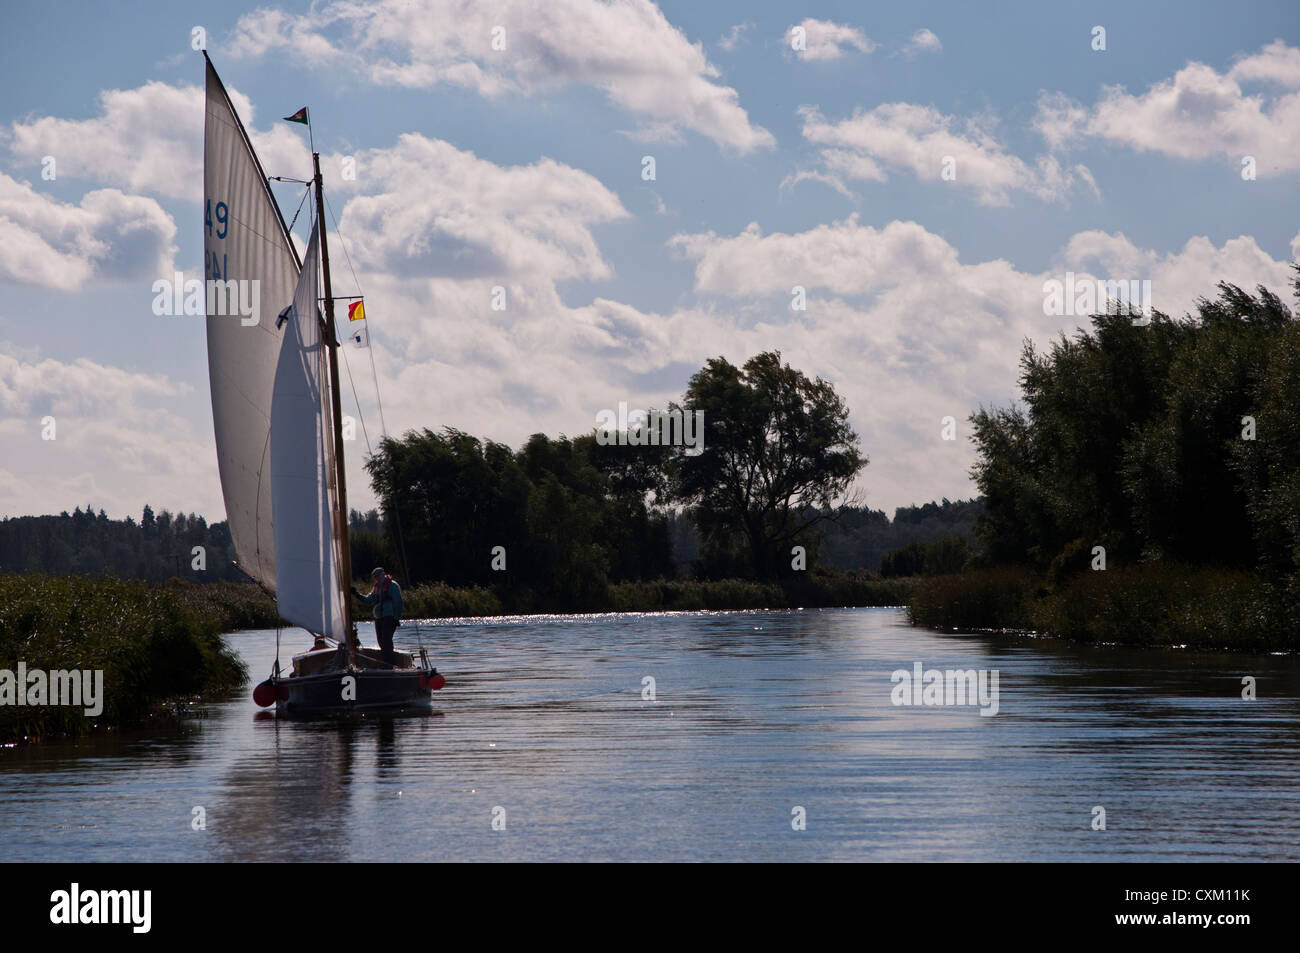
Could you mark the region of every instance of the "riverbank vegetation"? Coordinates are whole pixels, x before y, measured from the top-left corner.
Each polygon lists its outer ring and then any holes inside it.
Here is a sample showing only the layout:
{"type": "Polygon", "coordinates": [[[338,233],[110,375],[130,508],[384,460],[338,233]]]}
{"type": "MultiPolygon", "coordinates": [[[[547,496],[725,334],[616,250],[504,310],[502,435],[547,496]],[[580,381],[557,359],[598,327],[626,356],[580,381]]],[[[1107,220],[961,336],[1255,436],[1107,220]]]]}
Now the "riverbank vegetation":
{"type": "Polygon", "coordinates": [[[911,594],[913,579],[883,580],[871,574],[822,570],[773,583],[742,579],[703,580],[685,579],[640,580],[606,584],[577,610],[540,592],[502,587],[452,587],[440,582],[415,586],[404,593],[404,612],[407,619],[486,616],[551,612],[636,612],[864,606],[898,606],[906,604],[911,594]]]}
{"type": "Polygon", "coordinates": [[[1280,298],[1261,286],[1254,296],[1224,282],[1216,300],[1200,300],[1196,315],[1174,320],[1158,312],[1146,322],[1125,314],[1094,315],[1091,329],[1057,341],[1044,353],[1026,345],[1020,365],[1024,408],[981,409],[971,417],[979,457],[973,472],[985,506],[974,528],[983,550],[968,572],[923,579],[916,586],[909,611],[918,624],[943,627],[1030,628],[1081,641],[1300,650],[1300,413],[1300,324],[1280,298]]]}
{"type": "MultiPolygon", "coordinates": [[[[244,624],[266,625],[268,598],[250,586],[235,584],[155,584],[109,577],[63,577],[38,574],[0,574],[0,670],[17,674],[20,663],[28,671],[102,671],[102,711],[92,717],[85,714],[85,706],[18,705],[15,698],[0,706],[0,743],[84,734],[92,731],[138,727],[168,715],[179,702],[234,690],[246,682],[247,674],[242,661],[223,641],[221,633],[244,624]]],[[[274,606],[270,605],[270,622],[274,625],[274,606]]]]}

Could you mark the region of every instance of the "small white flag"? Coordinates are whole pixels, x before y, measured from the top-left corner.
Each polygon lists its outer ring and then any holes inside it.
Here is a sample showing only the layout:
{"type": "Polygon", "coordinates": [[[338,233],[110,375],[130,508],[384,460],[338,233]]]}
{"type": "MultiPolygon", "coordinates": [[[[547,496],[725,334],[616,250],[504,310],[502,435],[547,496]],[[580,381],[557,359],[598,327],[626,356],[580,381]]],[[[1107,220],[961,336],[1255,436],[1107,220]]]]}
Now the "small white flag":
{"type": "Polygon", "coordinates": [[[359,348],[363,348],[368,347],[369,342],[367,329],[363,326],[350,335],[350,339],[353,345],[359,348]]]}

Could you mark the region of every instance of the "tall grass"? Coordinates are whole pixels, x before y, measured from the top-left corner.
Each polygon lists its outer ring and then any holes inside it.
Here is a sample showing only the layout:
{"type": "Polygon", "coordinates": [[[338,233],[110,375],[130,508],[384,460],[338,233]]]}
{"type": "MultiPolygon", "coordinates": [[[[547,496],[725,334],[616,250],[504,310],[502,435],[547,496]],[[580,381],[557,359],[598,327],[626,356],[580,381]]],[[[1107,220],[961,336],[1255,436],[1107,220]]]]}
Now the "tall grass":
{"type": "Polygon", "coordinates": [[[1300,649],[1300,631],[1286,624],[1269,587],[1251,573],[1213,568],[1150,564],[1081,574],[1037,600],[1034,612],[1036,627],[1064,638],[1086,642],[1106,642],[1140,645],[1182,645],[1250,651],[1300,649]]]}
{"type": "Polygon", "coordinates": [[[174,578],[164,585],[189,608],[200,616],[214,621],[223,632],[245,629],[274,627],[278,624],[288,624],[279,618],[274,597],[257,586],[247,583],[223,581],[196,584],[174,578]]]}
{"type": "Polygon", "coordinates": [[[491,590],[478,587],[453,588],[440,583],[419,585],[403,592],[404,615],[409,618],[436,618],[544,612],[738,610],[772,608],[901,605],[907,602],[914,581],[907,579],[883,580],[865,573],[817,572],[771,583],[740,579],[711,580],[669,579],[615,583],[606,586],[602,594],[578,604],[558,604],[533,591],[501,587],[491,590]]]}
{"type": "Polygon", "coordinates": [[[908,609],[912,623],[933,628],[1010,629],[1034,630],[1073,641],[1135,645],[1183,645],[1208,649],[1231,649],[1243,651],[1300,650],[1300,622],[1275,589],[1249,572],[1169,564],[1147,564],[1083,572],[1052,584],[1028,570],[1003,567],[919,580],[908,609]]]}
{"type": "Polygon", "coordinates": [[[203,694],[233,690],[247,681],[247,668],[221,637],[231,618],[243,617],[244,609],[214,610],[212,602],[219,595],[194,592],[204,587],[180,587],[101,577],[0,574],[0,668],[15,672],[20,661],[30,670],[103,670],[103,712],[96,718],[86,716],[82,707],[0,705],[0,741],[80,735],[96,728],[139,726],[154,717],[170,702],[203,694]]]}
{"type": "Polygon", "coordinates": [[[908,606],[910,619],[913,624],[934,628],[1033,629],[1032,602],[1036,579],[1030,571],[1016,568],[987,568],[956,574],[923,578],[916,582],[908,606]]]}
{"type": "Polygon", "coordinates": [[[440,583],[422,584],[403,591],[403,616],[410,618],[439,618],[491,616],[505,614],[500,598],[489,590],[479,587],[454,587],[440,583]]]}

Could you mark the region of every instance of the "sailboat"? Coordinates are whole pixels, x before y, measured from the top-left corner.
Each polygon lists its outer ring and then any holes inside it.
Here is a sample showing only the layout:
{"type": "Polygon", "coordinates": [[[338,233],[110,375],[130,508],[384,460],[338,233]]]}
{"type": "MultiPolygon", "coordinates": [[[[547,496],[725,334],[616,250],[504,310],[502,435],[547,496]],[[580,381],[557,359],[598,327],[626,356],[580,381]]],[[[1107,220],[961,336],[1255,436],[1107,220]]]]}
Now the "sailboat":
{"type": "Polygon", "coordinates": [[[313,152],[315,202],[315,222],[304,258],[300,260],[261,163],[206,51],[206,77],[204,236],[209,372],[219,471],[237,567],[274,596],[281,617],[315,636],[312,649],[293,656],[289,672],[282,671],[278,655],[270,677],[255,688],[254,702],[286,714],[324,714],[431,707],[431,692],[446,684],[421,647],[418,659],[402,650],[385,659],[377,647],[361,647],[348,593],[352,578],[348,528],[336,324],[329,264],[319,153],[313,152]],[[242,288],[254,288],[252,314],[222,306],[242,288]]]}

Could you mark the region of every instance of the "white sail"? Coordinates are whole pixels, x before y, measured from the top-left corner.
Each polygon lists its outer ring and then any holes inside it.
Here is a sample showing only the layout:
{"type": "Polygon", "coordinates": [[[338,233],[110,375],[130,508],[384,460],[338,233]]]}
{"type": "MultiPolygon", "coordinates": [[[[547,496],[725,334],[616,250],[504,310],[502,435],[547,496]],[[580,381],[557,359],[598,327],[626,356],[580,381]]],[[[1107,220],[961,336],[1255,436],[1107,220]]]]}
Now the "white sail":
{"type": "Polygon", "coordinates": [[[223,295],[209,295],[207,326],[209,369],[216,447],[228,522],[238,564],[247,574],[274,590],[277,578],[269,461],[272,393],[282,336],[274,325],[279,312],[291,303],[299,272],[297,259],[261,168],[245,132],[212,65],[208,61],[206,83],[204,237],[206,281],[240,282],[222,287],[223,295]],[[232,286],[254,296],[259,313],[245,318],[227,300],[232,286]]]}
{"type": "Polygon", "coordinates": [[[314,227],[292,306],[282,317],[282,340],[272,402],[270,466],[277,574],[277,607],[283,618],[308,630],[341,640],[345,633],[334,522],[335,510],[330,477],[333,466],[333,429],[327,409],[327,354],[322,335],[322,320],[318,309],[319,253],[319,229],[314,227]]]}

